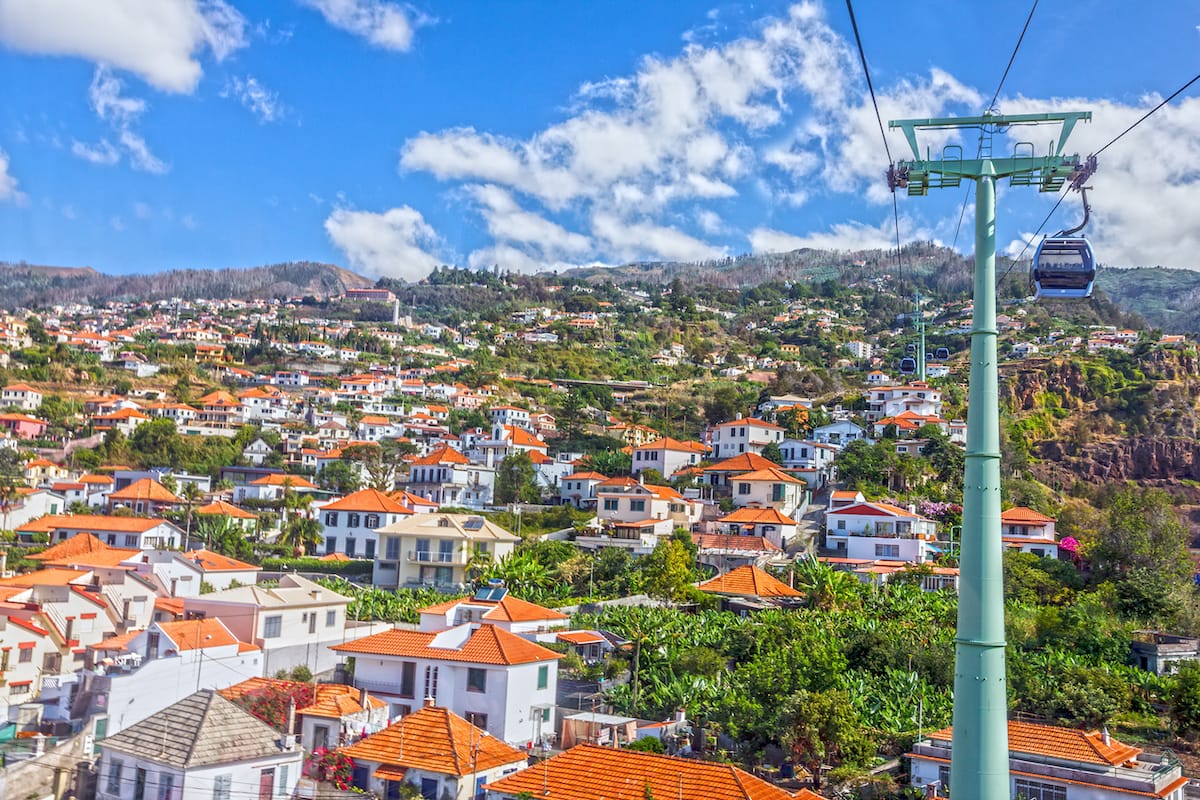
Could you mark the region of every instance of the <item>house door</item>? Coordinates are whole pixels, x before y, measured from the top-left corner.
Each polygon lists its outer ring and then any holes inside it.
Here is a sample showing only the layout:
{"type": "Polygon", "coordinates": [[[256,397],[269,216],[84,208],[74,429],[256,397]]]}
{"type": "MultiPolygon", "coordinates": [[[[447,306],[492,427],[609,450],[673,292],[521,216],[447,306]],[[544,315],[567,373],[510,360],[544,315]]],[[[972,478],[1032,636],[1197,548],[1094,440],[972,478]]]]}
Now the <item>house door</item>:
{"type": "Polygon", "coordinates": [[[392,780],[385,781],[385,796],[384,800],[400,800],[401,794],[400,794],[403,783],[402,781],[392,780]]]}
{"type": "Polygon", "coordinates": [[[147,773],[144,768],[137,768],[135,775],[134,796],[134,800],[144,800],[147,773]]]}
{"type": "Polygon", "coordinates": [[[317,613],[318,612],[314,611],[309,613],[309,628],[308,632],[311,636],[311,634],[315,634],[316,630],[317,617],[317,613]]]}
{"type": "Polygon", "coordinates": [[[273,800],[274,793],[275,771],[274,767],[261,770],[260,776],[259,795],[259,800],[273,800]]]}

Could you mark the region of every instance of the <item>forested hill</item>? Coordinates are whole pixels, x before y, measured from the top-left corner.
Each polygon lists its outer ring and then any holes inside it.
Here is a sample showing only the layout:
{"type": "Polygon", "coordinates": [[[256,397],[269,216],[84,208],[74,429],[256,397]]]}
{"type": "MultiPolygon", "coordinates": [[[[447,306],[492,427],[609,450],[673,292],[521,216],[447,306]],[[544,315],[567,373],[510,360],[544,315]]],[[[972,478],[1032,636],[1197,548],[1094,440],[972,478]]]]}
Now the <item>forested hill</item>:
{"type": "Polygon", "coordinates": [[[25,264],[0,263],[0,307],[11,309],[20,307],[41,308],[64,303],[101,303],[111,301],[150,301],[177,297],[185,299],[211,298],[265,299],[298,296],[326,297],[343,293],[346,289],[373,286],[373,281],[332,264],[313,262],[292,262],[250,268],[200,269],[172,270],[147,274],[107,275],[90,268],[45,267],[25,264]]]}

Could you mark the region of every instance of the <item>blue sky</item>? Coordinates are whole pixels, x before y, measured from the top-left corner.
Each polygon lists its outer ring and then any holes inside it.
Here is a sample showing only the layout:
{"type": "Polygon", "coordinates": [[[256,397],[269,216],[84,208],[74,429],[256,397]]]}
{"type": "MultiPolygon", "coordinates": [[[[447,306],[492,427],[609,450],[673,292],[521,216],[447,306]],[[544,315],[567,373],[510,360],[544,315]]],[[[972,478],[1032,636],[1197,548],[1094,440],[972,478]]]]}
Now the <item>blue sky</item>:
{"type": "MultiPolygon", "coordinates": [[[[368,274],[419,279],[438,263],[531,270],[642,259],[697,259],[806,246],[847,248],[885,246],[893,237],[891,201],[881,178],[887,164],[842,2],[723,4],[709,2],[444,2],[416,5],[370,0],[0,0],[0,259],[134,272],[181,267],[245,266],[299,259],[332,261],[368,274]]],[[[1200,69],[1200,9],[1184,0],[1155,0],[1148,14],[1117,0],[1046,0],[1040,4],[997,105],[1004,112],[1092,109],[1096,120],[1075,134],[1069,152],[1096,149],[1200,69]]],[[[977,114],[991,97],[1029,9],[1024,3],[996,4],[858,0],[855,7],[885,117],[977,114]]],[[[1180,98],[1103,155],[1094,184],[1094,236],[1102,262],[1200,267],[1200,91],[1180,98]]],[[[900,196],[902,236],[952,242],[964,192],[947,190],[920,199],[900,196]]],[[[1017,251],[1054,202],[1029,189],[1000,191],[1000,246],[1017,251]]],[[[1066,225],[1079,211],[1072,197],[1054,221],[1066,225]]],[[[958,249],[971,248],[970,207],[958,249]]]]}

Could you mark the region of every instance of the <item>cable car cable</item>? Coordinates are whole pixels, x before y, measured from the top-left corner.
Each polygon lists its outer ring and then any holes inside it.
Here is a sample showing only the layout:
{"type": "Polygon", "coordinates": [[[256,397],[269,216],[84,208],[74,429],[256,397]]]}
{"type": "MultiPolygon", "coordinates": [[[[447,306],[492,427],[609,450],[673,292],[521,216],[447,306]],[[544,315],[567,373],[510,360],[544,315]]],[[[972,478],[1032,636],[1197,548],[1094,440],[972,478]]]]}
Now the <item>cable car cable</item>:
{"type": "Polygon", "coordinates": [[[1153,114],[1169,103],[1192,85],[1200,80],[1200,74],[1199,73],[1152,109],[1094,153],[1092,155],[1097,156],[1109,147],[1135,128],[1153,114]]]}

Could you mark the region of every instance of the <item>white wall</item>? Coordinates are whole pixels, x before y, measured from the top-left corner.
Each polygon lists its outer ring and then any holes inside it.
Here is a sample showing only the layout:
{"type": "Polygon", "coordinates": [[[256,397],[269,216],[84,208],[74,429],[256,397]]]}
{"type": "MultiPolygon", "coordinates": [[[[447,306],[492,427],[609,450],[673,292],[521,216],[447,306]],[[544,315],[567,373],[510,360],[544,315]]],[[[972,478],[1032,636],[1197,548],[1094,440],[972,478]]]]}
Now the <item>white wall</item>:
{"type": "Polygon", "coordinates": [[[146,769],[145,798],[158,798],[164,774],[172,776],[172,792],[169,800],[211,800],[217,776],[230,776],[230,798],[259,798],[261,773],[266,769],[274,769],[274,798],[291,798],[301,774],[303,754],[298,748],[291,751],[281,751],[276,755],[250,762],[238,762],[183,771],[161,765],[149,759],[139,759],[124,753],[106,749],[101,742],[97,789],[97,800],[131,800],[134,796],[137,768],[146,769]],[[116,761],[120,761],[119,791],[115,793],[108,792],[110,774],[116,761]]]}

